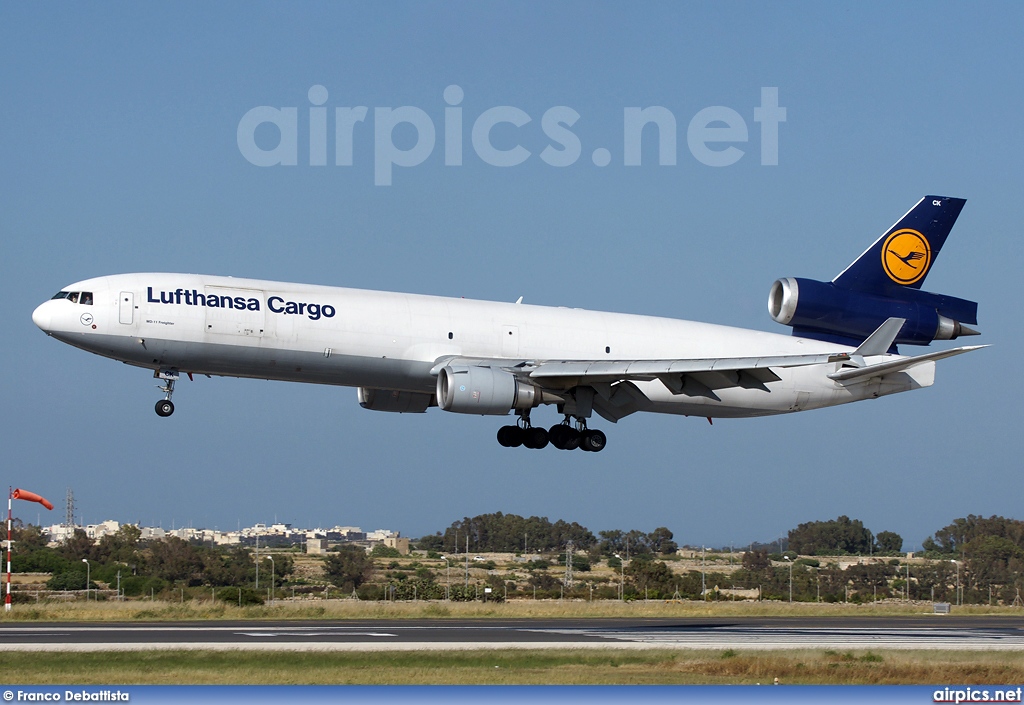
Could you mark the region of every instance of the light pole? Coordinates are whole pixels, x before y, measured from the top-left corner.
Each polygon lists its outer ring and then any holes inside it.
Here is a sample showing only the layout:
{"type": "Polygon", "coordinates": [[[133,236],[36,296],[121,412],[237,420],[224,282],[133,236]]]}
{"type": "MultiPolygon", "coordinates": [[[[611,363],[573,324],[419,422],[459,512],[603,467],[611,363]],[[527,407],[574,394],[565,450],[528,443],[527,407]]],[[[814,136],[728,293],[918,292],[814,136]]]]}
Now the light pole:
{"type": "Polygon", "coordinates": [[[616,558],[620,560],[620,601],[624,601],[624,562],[619,554],[613,554],[616,558]]]}
{"type": "Polygon", "coordinates": [[[89,600],[90,592],[89,585],[90,587],[90,565],[88,559],[84,558],[81,560],[86,564],[87,568],[87,578],[86,585],[87,601],[89,600]]]}
{"type": "Polygon", "coordinates": [[[446,562],[446,601],[450,601],[450,563],[448,558],[442,555],[442,559],[446,562]]]}
{"type": "Polygon", "coordinates": [[[272,563],[272,571],[271,588],[270,586],[271,594],[271,603],[273,606],[274,600],[274,581],[276,569],[276,565],[274,561],[273,557],[268,554],[267,557],[272,563]]]}
{"type": "Polygon", "coordinates": [[[701,599],[704,600],[706,599],[706,586],[705,563],[705,548],[706,547],[702,546],[702,559],[701,568],[702,584],[701,599]]]}
{"type": "Polygon", "coordinates": [[[958,606],[962,604],[962,596],[960,580],[959,562],[954,559],[950,559],[956,566],[956,590],[957,604],[958,606]]]}
{"type": "Polygon", "coordinates": [[[793,564],[792,559],[788,556],[784,556],[784,558],[789,564],[789,601],[791,604],[793,600],[792,593],[792,570],[793,564]]]}

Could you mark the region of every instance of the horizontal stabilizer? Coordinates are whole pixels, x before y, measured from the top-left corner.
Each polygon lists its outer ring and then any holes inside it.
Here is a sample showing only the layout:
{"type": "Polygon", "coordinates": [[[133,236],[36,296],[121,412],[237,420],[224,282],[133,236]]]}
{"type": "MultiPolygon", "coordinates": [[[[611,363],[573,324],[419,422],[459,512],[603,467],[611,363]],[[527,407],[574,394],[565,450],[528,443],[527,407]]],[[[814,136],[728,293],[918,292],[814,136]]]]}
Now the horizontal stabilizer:
{"type": "Polygon", "coordinates": [[[914,366],[925,362],[938,360],[987,347],[987,344],[977,346],[967,346],[910,357],[903,358],[859,368],[846,368],[829,375],[830,379],[841,382],[864,379],[902,371],[914,366]]]}

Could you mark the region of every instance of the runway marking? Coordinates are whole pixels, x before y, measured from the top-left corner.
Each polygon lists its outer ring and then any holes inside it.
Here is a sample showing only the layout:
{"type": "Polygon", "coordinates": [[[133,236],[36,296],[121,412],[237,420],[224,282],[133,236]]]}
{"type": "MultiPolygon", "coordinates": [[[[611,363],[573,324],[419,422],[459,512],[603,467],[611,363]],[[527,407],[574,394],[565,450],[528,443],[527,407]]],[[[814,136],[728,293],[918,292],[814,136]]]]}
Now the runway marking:
{"type": "Polygon", "coordinates": [[[897,629],[883,630],[860,628],[805,629],[754,627],[726,627],[698,628],[677,631],[653,630],[570,629],[536,630],[569,635],[589,636],[629,643],[644,643],[669,648],[702,649],[759,649],[858,648],[977,650],[987,649],[1024,650],[1024,633],[1019,631],[978,629],[953,630],[943,629],[897,629]]]}
{"type": "Polygon", "coordinates": [[[256,637],[278,637],[283,636],[287,637],[342,636],[394,637],[398,636],[396,634],[375,632],[341,631],[262,631],[236,632],[234,633],[241,636],[256,637]]]}

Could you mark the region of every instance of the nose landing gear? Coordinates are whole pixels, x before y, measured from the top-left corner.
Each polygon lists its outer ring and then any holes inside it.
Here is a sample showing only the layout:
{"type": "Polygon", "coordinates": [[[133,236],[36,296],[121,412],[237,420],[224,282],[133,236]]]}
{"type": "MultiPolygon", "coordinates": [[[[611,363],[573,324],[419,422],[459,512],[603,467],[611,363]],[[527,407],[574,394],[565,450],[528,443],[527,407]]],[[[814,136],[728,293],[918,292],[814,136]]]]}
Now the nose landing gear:
{"type": "Polygon", "coordinates": [[[174,411],[174,406],[171,399],[174,390],[174,386],[179,377],[179,373],[174,370],[160,370],[154,372],[154,377],[158,379],[164,380],[164,385],[158,385],[158,388],[165,393],[165,398],[157,402],[154,409],[159,417],[169,417],[174,411]]]}

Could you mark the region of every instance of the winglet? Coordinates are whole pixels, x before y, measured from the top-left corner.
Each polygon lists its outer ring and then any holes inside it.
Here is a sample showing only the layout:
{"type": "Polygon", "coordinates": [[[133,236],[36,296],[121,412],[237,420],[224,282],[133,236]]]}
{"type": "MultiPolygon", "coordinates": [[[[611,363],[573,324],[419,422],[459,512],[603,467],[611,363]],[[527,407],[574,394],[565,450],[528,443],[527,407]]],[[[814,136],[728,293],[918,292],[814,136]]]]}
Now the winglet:
{"type": "Polygon", "coordinates": [[[904,318],[891,317],[881,324],[856,350],[853,355],[862,357],[886,354],[894,344],[895,340],[906,321],[904,318]]]}

